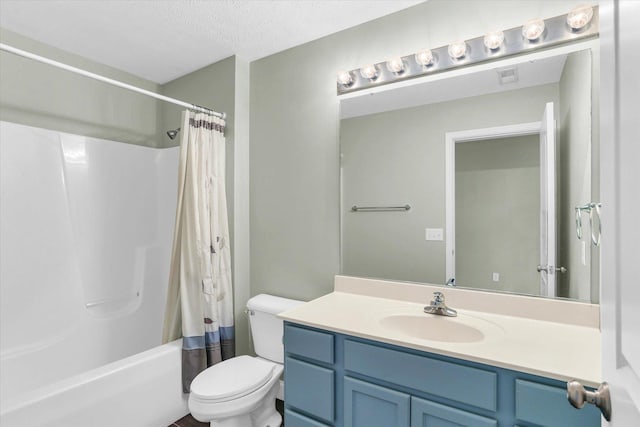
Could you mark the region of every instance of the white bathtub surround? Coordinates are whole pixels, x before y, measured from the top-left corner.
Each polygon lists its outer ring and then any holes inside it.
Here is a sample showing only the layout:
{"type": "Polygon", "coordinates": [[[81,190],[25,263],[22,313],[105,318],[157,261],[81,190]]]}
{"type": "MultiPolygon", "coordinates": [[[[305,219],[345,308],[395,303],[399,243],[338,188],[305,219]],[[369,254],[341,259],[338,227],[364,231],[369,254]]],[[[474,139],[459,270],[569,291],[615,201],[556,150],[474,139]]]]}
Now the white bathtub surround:
{"type": "Polygon", "coordinates": [[[225,120],[207,114],[185,111],[182,118],[178,191],[178,197],[163,335],[163,343],[182,337],[183,392],[188,393],[191,382],[201,371],[223,360],[232,358],[235,354],[230,247],[225,186],[225,120]]]}
{"type": "MultiPolygon", "coordinates": [[[[139,354],[159,345],[168,273],[172,226],[174,222],[178,149],[155,149],[42,129],[0,121],[0,425],[73,425],[74,414],[86,414],[98,406],[110,410],[104,401],[118,401],[111,413],[93,426],[124,424],[118,405],[133,402],[140,389],[156,390],[167,411],[166,425],[185,414],[186,408],[181,398],[169,402],[160,397],[162,381],[151,380],[155,356],[137,358],[139,354]],[[99,392],[106,382],[113,385],[119,396],[111,396],[109,389],[99,392]],[[36,419],[41,413],[44,421],[20,422],[14,420],[36,419]]],[[[136,425],[160,426],[158,415],[149,413],[150,420],[136,425]]],[[[174,374],[163,368],[169,377],[174,374]]]]}
{"type": "Polygon", "coordinates": [[[598,309],[595,305],[575,302],[474,291],[470,290],[341,276],[336,276],[334,292],[281,314],[282,319],[323,329],[425,351],[567,381],[576,379],[587,385],[597,387],[601,381],[600,331],[598,327],[598,309]],[[423,313],[423,307],[429,304],[435,290],[444,293],[447,305],[458,310],[458,318],[437,317],[434,321],[457,323],[463,330],[467,326],[479,331],[482,338],[467,342],[439,341],[400,332],[385,325],[390,316],[433,316],[423,313]]]}

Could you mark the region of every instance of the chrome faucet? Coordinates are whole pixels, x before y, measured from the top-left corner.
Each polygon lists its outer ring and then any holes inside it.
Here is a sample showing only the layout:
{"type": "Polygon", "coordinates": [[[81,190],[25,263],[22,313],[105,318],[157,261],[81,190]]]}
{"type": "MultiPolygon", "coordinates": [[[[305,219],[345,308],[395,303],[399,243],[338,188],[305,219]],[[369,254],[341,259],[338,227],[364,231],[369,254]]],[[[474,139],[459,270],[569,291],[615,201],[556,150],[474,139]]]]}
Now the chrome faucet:
{"type": "Polygon", "coordinates": [[[446,316],[453,317],[457,316],[457,311],[446,306],[445,301],[445,297],[443,293],[439,292],[434,292],[434,300],[431,301],[429,306],[424,307],[424,312],[430,314],[446,316]]]}

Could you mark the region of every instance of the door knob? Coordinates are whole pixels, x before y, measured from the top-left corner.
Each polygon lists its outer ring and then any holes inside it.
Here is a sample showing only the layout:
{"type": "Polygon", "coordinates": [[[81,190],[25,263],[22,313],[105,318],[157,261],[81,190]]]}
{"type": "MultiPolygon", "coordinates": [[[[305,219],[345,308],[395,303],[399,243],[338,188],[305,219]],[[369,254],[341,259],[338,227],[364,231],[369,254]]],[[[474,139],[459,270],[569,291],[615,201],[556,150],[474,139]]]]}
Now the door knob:
{"type": "Polygon", "coordinates": [[[595,392],[591,392],[586,390],[580,382],[576,381],[571,381],[567,383],[567,397],[572,406],[578,409],[580,409],[587,403],[593,404],[600,409],[603,416],[607,421],[611,421],[611,398],[608,384],[604,381],[595,392]]]}

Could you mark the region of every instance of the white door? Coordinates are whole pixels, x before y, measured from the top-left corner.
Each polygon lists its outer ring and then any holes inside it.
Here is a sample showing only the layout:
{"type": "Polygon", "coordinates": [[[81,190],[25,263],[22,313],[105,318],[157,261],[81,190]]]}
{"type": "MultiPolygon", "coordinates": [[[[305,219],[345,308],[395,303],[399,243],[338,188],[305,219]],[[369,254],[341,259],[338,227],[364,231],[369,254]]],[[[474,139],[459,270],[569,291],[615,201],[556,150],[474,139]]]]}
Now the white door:
{"type": "Polygon", "coordinates": [[[540,273],[540,295],[552,297],[556,295],[555,265],[556,253],[556,202],[555,197],[556,191],[555,186],[556,182],[555,171],[555,131],[554,108],[553,103],[547,103],[542,117],[540,131],[540,257],[538,269],[540,273]]]}
{"type": "Polygon", "coordinates": [[[633,0],[607,1],[600,2],[601,30],[601,160],[602,218],[603,237],[601,249],[602,258],[601,289],[601,317],[603,356],[603,380],[610,384],[612,396],[612,422],[602,424],[617,427],[640,426],[640,134],[638,130],[640,115],[640,79],[637,74],[640,64],[638,49],[640,42],[640,2],[633,0]]]}

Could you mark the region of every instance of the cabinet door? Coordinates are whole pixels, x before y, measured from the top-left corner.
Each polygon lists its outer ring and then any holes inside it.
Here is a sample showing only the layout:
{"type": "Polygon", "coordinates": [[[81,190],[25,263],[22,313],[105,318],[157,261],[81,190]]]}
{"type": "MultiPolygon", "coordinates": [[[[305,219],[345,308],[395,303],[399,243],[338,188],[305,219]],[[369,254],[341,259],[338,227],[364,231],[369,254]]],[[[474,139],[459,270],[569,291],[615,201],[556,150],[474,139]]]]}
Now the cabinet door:
{"type": "Polygon", "coordinates": [[[411,427],[464,427],[468,426],[481,427],[497,427],[497,421],[489,418],[484,417],[451,407],[415,397],[411,397],[411,427]]]}
{"type": "Polygon", "coordinates": [[[409,427],[410,405],[410,395],[358,380],[345,376],[344,383],[344,427],[409,427]]]}

